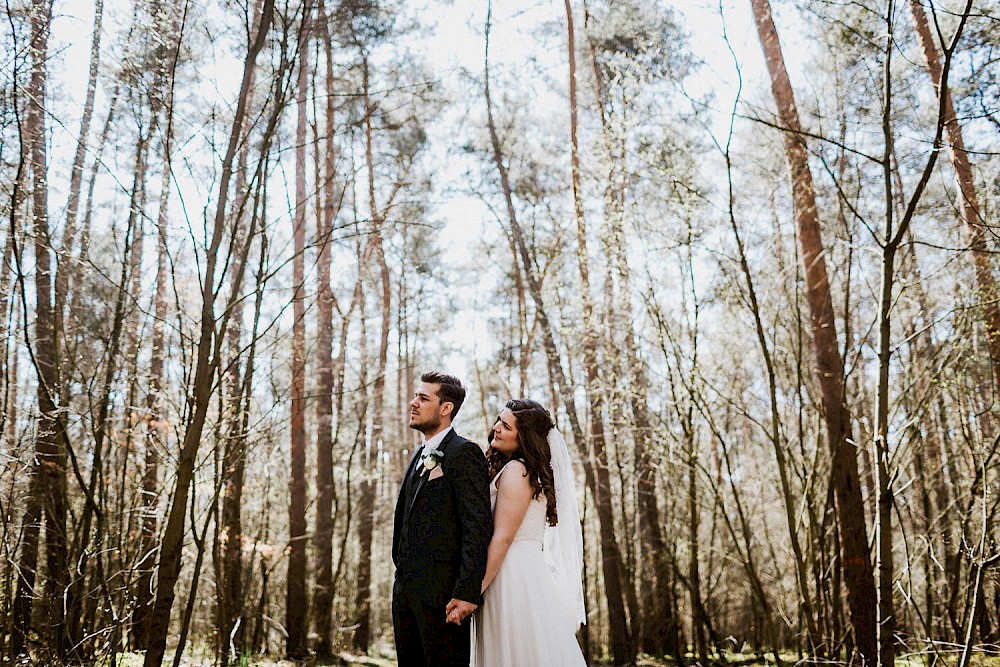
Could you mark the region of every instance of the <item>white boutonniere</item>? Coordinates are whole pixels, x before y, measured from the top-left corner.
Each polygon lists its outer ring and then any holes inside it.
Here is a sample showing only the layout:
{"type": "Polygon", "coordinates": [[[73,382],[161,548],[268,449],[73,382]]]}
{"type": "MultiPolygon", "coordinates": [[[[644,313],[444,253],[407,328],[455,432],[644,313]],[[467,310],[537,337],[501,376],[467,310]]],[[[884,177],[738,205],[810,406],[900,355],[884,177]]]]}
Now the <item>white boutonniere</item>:
{"type": "Polygon", "coordinates": [[[444,457],[444,452],[437,448],[435,448],[425,453],[422,457],[421,462],[426,472],[430,472],[435,468],[439,466],[441,461],[444,457]]]}

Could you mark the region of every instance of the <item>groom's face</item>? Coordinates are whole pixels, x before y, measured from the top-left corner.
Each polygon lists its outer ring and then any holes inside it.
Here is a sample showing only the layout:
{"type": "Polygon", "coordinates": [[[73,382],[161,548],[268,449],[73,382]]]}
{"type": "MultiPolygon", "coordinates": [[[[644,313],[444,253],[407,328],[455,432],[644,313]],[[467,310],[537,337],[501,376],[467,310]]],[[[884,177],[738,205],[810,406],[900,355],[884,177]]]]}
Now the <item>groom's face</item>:
{"type": "Polygon", "coordinates": [[[410,403],[410,410],[409,427],[423,433],[432,433],[437,431],[450,414],[452,403],[442,403],[439,393],[440,384],[422,382],[417,389],[410,403]]]}

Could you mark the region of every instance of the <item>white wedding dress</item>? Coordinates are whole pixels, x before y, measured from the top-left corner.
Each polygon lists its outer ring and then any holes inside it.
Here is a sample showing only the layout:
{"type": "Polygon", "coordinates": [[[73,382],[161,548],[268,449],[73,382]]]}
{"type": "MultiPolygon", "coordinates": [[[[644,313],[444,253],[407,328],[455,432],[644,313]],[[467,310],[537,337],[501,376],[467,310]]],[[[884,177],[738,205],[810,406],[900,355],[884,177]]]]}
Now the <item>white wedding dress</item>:
{"type": "MultiPolygon", "coordinates": [[[[508,550],[497,575],[484,594],[484,602],[473,616],[472,629],[472,667],[587,667],[575,635],[577,628],[574,612],[558,594],[554,577],[543,555],[543,537],[546,526],[546,502],[543,494],[531,502],[513,542],[508,550]]],[[[497,496],[497,482],[502,471],[490,482],[491,502],[495,512],[497,496]]]]}

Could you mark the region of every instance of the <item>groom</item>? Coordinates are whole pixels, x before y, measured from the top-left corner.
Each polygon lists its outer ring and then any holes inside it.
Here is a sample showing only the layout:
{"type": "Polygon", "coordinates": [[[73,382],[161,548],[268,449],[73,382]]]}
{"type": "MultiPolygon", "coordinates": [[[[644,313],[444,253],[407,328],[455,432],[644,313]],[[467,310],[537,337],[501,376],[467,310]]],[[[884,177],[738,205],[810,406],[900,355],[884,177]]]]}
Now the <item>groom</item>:
{"type": "Polygon", "coordinates": [[[468,667],[470,660],[470,615],[482,601],[481,586],[485,574],[487,547],[493,531],[487,464],[480,447],[455,433],[451,425],[467,394],[459,379],[437,371],[424,373],[410,405],[409,427],[423,434],[423,443],[412,459],[403,480],[395,512],[392,555],[396,570],[392,599],[392,612],[399,667],[468,667]]]}

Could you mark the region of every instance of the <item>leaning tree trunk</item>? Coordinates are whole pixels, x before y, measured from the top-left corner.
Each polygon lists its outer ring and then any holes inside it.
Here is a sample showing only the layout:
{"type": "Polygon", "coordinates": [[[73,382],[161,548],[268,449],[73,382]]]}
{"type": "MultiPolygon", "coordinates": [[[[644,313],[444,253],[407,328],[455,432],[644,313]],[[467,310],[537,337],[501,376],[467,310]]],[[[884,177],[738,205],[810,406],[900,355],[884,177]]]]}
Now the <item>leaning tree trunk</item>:
{"type": "Polygon", "coordinates": [[[784,134],[785,152],[791,176],[793,207],[810,310],[814,353],[831,457],[830,483],[833,489],[840,532],[844,581],[848,594],[848,602],[858,650],[865,661],[876,660],[875,590],[856,455],[844,394],[845,370],[838,346],[830,285],[825,262],[820,224],[807,151],[790,82],[768,0],[751,0],[759,36],[772,82],[772,90],[784,134]]]}
{"type": "MultiPolygon", "coordinates": [[[[215,311],[217,293],[216,274],[227,218],[227,203],[235,153],[243,133],[242,128],[250,94],[250,79],[258,55],[265,43],[273,15],[274,0],[264,0],[259,28],[246,56],[237,106],[231,127],[227,150],[223,159],[216,207],[203,276],[201,317],[198,349],[188,406],[189,418],[179,452],[175,487],[161,544],[155,601],[151,616],[147,651],[143,663],[143,667],[159,667],[163,660],[177,581],[180,572],[185,523],[185,512],[199,447],[207,417],[218,360],[217,335],[225,333],[216,331],[218,321],[215,311]]],[[[245,255],[235,270],[244,271],[245,255]]]]}
{"type": "Polygon", "coordinates": [[[990,353],[994,392],[1000,391],[1000,303],[997,282],[993,273],[991,253],[987,243],[986,224],[979,202],[972,166],[964,142],[963,134],[948,86],[941,93],[942,81],[947,77],[940,53],[933,39],[923,7],[920,0],[910,0],[909,4],[918,38],[924,54],[926,66],[934,87],[943,98],[944,108],[944,127],[951,163],[954,170],[961,199],[961,211],[969,246],[969,257],[973,265],[979,299],[982,304],[986,338],[990,353]]]}

